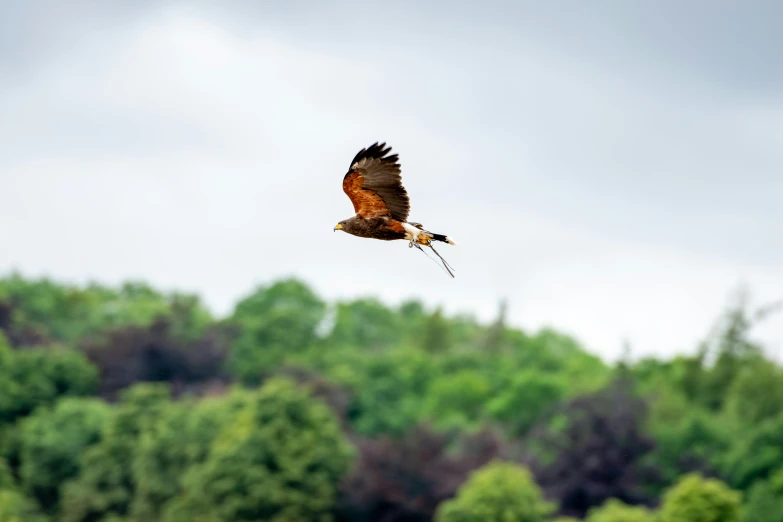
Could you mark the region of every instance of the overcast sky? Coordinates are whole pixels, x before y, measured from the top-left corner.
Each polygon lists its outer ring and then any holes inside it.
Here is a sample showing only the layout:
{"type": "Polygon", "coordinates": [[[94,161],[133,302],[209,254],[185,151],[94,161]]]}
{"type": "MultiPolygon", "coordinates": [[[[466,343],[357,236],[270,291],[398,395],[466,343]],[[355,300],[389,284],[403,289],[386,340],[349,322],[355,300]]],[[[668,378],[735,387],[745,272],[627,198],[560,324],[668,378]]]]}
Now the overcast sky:
{"type": "MultiPolygon", "coordinates": [[[[777,1],[665,1],[369,2],[233,2],[4,0],[0,2],[0,274],[17,269],[30,276],[48,275],[74,282],[143,279],[163,288],[198,292],[219,315],[255,286],[291,275],[304,279],[326,299],[378,296],[392,305],[410,297],[489,320],[503,297],[509,300],[509,322],[531,330],[550,325],[576,336],[595,353],[613,359],[627,340],[636,354],[666,356],[694,349],[739,286],[747,285],[757,305],[783,297],[783,2],[777,1]],[[411,219],[459,242],[439,249],[456,269],[455,280],[405,243],[364,240],[331,230],[354,212],[340,185],[354,153],[376,141],[385,141],[398,152],[412,205],[411,219]]],[[[757,330],[772,349],[783,349],[783,316],[778,315],[757,330]]]]}

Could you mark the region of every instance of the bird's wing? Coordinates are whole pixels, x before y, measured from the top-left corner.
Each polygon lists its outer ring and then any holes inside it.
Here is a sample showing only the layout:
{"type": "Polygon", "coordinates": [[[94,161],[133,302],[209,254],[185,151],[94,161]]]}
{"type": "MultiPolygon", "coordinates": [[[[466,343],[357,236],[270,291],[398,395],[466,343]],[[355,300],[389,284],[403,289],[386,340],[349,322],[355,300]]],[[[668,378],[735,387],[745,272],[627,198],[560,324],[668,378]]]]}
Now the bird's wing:
{"type": "Polygon", "coordinates": [[[401,172],[397,154],[387,156],[392,147],[385,148],[386,144],[375,143],[367,149],[363,149],[355,156],[348,171],[343,180],[343,189],[353,204],[356,213],[364,218],[369,218],[387,215],[399,221],[406,222],[409,213],[410,205],[408,194],[401,181],[401,172]]]}

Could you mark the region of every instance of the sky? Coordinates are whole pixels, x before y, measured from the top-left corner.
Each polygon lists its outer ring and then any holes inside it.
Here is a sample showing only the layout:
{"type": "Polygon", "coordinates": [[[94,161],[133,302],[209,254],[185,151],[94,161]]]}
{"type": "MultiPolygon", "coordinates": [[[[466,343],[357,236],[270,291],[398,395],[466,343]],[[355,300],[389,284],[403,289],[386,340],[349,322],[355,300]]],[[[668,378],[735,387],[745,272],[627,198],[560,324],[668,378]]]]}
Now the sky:
{"type": "MultiPolygon", "coordinates": [[[[2,0],[0,14],[0,274],[14,271],[76,283],[145,280],[163,289],[196,292],[221,316],[256,286],[294,275],[329,300],[376,296],[393,305],[413,297],[446,310],[492,320],[502,299],[508,302],[507,322],[532,331],[549,326],[575,336],[591,351],[611,361],[629,344],[635,357],[693,352],[739,289],[746,288],[756,306],[783,298],[783,31],[783,3],[772,0],[552,1],[263,1],[72,1],[2,0]],[[458,242],[438,249],[455,269],[455,280],[404,242],[381,242],[333,232],[334,224],[354,214],[340,183],[356,151],[383,140],[400,156],[403,181],[411,197],[411,219],[458,242]]],[[[783,349],[783,313],[760,325],[754,333],[773,353],[783,349]]]]}

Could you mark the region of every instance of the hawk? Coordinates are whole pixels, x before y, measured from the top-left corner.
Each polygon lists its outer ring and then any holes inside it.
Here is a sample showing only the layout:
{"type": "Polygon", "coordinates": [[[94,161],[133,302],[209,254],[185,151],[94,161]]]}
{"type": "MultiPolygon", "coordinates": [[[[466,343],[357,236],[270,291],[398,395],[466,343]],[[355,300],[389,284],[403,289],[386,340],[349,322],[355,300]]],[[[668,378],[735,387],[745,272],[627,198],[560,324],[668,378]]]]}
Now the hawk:
{"type": "Polygon", "coordinates": [[[353,204],[356,215],[341,221],[333,228],[359,237],[383,240],[407,240],[410,246],[423,251],[422,246],[430,247],[441,260],[447,272],[454,277],[448,264],[433,247],[433,240],[454,245],[454,241],[448,236],[427,231],[421,224],[408,221],[410,206],[409,196],[401,181],[401,170],[397,154],[389,155],[392,147],[386,147],[386,143],[377,143],[357,153],[344,177],[342,186],[344,191],[353,204]]]}

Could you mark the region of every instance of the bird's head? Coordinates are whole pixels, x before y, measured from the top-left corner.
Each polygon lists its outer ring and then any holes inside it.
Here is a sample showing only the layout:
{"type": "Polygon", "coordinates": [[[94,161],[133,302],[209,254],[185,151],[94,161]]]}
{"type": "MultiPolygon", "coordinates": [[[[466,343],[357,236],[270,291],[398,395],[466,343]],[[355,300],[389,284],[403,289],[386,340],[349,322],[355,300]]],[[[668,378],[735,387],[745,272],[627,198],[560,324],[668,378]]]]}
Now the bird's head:
{"type": "Polygon", "coordinates": [[[343,230],[345,222],[345,220],[343,220],[335,225],[334,230],[335,231],[339,230],[343,230]]]}

